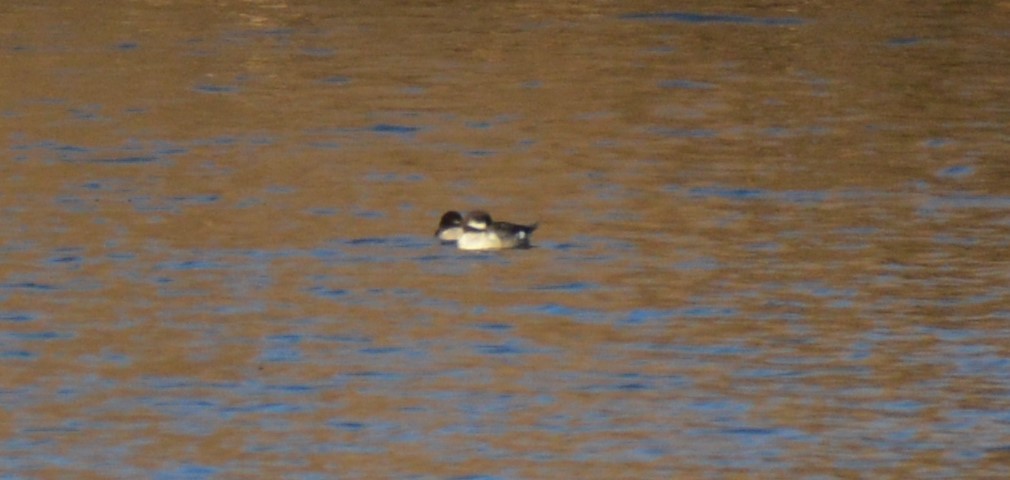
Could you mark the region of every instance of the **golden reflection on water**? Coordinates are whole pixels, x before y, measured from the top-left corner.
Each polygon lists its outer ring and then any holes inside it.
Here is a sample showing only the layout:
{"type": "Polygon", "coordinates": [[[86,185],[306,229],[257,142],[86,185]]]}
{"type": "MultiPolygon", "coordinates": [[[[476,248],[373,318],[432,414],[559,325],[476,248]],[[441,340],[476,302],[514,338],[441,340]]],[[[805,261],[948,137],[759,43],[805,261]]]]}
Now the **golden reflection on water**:
{"type": "Polygon", "coordinates": [[[32,476],[342,476],[371,478],[412,475],[459,478],[785,476],[993,477],[1006,465],[1007,311],[1008,180],[1005,105],[1007,86],[999,5],[909,5],[874,2],[861,6],[700,4],[669,13],[662,4],[509,3],[417,5],[147,2],[101,8],[10,5],[0,19],[0,123],[7,146],[0,201],[5,228],[0,233],[0,404],[1,469],[32,476]],[[507,221],[542,222],[532,250],[470,256],[427,238],[443,209],[481,206],[507,221]]]}

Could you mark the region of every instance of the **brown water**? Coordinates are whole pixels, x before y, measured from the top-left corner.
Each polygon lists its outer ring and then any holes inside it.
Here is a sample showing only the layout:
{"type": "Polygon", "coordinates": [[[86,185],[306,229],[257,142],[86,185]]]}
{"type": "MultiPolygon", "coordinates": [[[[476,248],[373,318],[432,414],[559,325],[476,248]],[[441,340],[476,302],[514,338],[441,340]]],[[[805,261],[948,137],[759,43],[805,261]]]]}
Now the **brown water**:
{"type": "Polygon", "coordinates": [[[88,4],[73,2],[7,2],[0,6],[0,219],[0,478],[454,478],[1007,478],[1010,467],[1010,2],[862,2],[858,7],[805,2],[613,2],[151,2],[88,4]],[[442,210],[476,207],[515,222],[541,221],[533,249],[471,255],[430,238],[442,210]]]}

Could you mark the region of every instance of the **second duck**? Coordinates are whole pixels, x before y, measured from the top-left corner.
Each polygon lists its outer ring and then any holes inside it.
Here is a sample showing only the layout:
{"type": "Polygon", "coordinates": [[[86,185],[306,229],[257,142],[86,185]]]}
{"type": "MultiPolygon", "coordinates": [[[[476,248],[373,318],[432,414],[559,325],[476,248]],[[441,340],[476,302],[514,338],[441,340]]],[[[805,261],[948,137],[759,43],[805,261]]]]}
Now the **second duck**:
{"type": "Polygon", "coordinates": [[[486,211],[476,210],[467,213],[462,222],[462,232],[457,241],[458,248],[464,250],[491,250],[513,248],[530,248],[530,235],[539,226],[535,223],[531,225],[522,225],[505,222],[495,222],[486,211]]]}

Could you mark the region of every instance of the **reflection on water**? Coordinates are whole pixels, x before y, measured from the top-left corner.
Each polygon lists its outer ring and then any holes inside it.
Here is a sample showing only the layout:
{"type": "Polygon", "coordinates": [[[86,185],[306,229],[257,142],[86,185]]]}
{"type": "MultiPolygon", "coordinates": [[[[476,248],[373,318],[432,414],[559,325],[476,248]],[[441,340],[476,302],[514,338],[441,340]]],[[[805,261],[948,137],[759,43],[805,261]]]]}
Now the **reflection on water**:
{"type": "Polygon", "coordinates": [[[1010,261],[1010,210],[1005,113],[1007,63],[1002,57],[1004,5],[902,5],[879,2],[839,11],[816,5],[677,7],[640,2],[607,6],[573,3],[403,6],[306,5],[236,1],[215,5],[130,4],[116,9],[13,5],[0,18],[1,110],[7,156],[0,199],[0,470],[12,478],[659,478],[788,477],[1004,478],[1010,471],[1010,261]],[[542,222],[531,250],[460,252],[429,237],[442,210],[473,207],[522,223],[542,222]]]}

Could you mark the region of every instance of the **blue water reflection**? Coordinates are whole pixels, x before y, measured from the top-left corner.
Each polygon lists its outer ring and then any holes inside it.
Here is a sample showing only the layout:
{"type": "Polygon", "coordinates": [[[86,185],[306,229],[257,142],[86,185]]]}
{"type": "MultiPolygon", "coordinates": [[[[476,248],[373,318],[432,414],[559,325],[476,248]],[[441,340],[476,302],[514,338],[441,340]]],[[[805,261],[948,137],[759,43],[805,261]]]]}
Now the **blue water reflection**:
{"type": "Polygon", "coordinates": [[[638,13],[621,15],[620,19],[642,21],[671,22],[679,22],[691,24],[722,24],[720,23],[744,25],[769,26],[773,27],[782,26],[798,26],[808,22],[799,18],[787,18],[754,17],[739,15],[706,14],[691,12],[652,12],[648,13],[638,13]]]}

